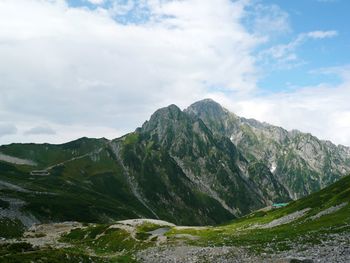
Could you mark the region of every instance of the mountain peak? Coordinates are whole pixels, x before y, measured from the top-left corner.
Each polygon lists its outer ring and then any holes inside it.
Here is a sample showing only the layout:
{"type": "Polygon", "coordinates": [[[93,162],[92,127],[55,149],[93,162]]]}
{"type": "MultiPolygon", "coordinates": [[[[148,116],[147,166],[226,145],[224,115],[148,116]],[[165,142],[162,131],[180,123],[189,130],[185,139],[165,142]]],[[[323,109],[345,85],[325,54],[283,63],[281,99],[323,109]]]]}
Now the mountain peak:
{"type": "Polygon", "coordinates": [[[152,114],[150,121],[153,119],[165,118],[168,119],[178,119],[181,114],[183,114],[183,113],[179,107],[174,104],[171,104],[171,105],[159,109],[152,114]]]}
{"type": "Polygon", "coordinates": [[[210,116],[214,118],[220,118],[225,115],[226,115],[228,111],[215,101],[211,99],[207,98],[196,102],[189,106],[185,111],[186,112],[192,115],[198,116],[199,117],[210,116]]]}
{"type": "Polygon", "coordinates": [[[147,120],[142,127],[143,129],[150,130],[154,129],[156,127],[163,128],[167,126],[170,123],[178,121],[183,119],[187,116],[182,112],[180,108],[174,104],[169,105],[169,106],[162,108],[159,109],[152,114],[148,122],[147,120]]]}
{"type": "Polygon", "coordinates": [[[189,107],[202,106],[211,107],[215,107],[222,108],[222,106],[217,102],[210,98],[206,98],[201,100],[200,100],[190,105],[189,107]]]}
{"type": "Polygon", "coordinates": [[[194,111],[198,113],[203,111],[205,112],[210,111],[219,112],[223,112],[224,110],[224,108],[218,103],[212,99],[207,98],[196,102],[190,105],[186,110],[188,112],[192,112],[194,111]]]}

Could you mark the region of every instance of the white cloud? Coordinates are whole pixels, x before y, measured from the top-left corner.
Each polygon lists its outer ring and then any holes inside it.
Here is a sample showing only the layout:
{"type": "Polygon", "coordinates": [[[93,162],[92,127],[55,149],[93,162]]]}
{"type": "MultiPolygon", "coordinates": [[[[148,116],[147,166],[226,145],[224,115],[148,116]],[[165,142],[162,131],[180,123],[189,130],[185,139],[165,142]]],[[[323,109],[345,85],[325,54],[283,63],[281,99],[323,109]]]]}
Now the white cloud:
{"type": "Polygon", "coordinates": [[[15,125],[8,123],[2,123],[1,121],[0,126],[0,137],[16,134],[17,132],[17,127],[15,125]]]}
{"type": "Polygon", "coordinates": [[[319,74],[337,74],[344,80],[338,85],[320,84],[320,85],[301,88],[289,92],[277,93],[268,96],[242,99],[233,103],[231,99],[221,100],[227,107],[238,114],[249,118],[253,118],[271,123],[285,128],[289,130],[298,129],[304,132],[309,132],[317,136],[322,139],[330,140],[338,144],[342,144],[350,146],[350,110],[349,106],[350,96],[350,66],[342,67],[319,70],[319,74]]]}
{"type": "MultiPolygon", "coordinates": [[[[110,138],[116,138],[121,136],[125,134],[125,130],[118,130],[113,128],[109,128],[104,126],[92,125],[85,125],[73,124],[67,125],[53,124],[49,127],[54,131],[54,134],[46,133],[40,133],[42,134],[26,132],[33,128],[31,127],[32,123],[30,122],[19,122],[18,125],[18,131],[15,133],[8,134],[1,139],[4,144],[6,144],[19,141],[25,143],[37,142],[38,143],[62,143],[70,141],[84,136],[92,138],[99,138],[103,137],[110,138]]],[[[1,124],[0,127],[1,130],[1,124]]]]}
{"type": "MultiPolygon", "coordinates": [[[[275,7],[260,6],[261,14],[255,14],[253,30],[249,32],[241,23],[248,16],[246,6],[252,6],[250,1],[209,0],[165,1],[158,0],[116,1],[108,11],[100,4],[95,10],[69,7],[65,0],[1,0],[0,5],[0,120],[7,125],[0,128],[7,135],[0,138],[0,144],[17,141],[30,142],[63,142],[83,136],[115,138],[138,127],[155,109],[173,103],[185,108],[194,101],[208,96],[218,100],[243,116],[252,117],[288,127],[313,132],[317,135],[350,145],[347,135],[350,131],[347,127],[349,92],[349,81],[344,78],[343,84],[333,88],[337,95],[332,95],[331,87],[322,85],[288,93],[277,94],[270,97],[251,97],[257,89],[256,84],[259,72],[252,52],[275,32],[281,33],[289,30],[288,15],[275,7]],[[33,123],[44,123],[57,134],[30,134],[29,130],[33,129],[33,123]],[[125,15],[134,17],[129,23],[117,22],[125,15]],[[267,35],[266,39],[256,33],[263,28],[267,35]],[[270,16],[262,13],[273,8],[274,12],[270,16]],[[341,127],[345,134],[334,132],[341,127]]],[[[296,48],[308,39],[335,37],[334,31],[316,31],[302,34],[289,44],[274,47],[269,55],[275,60],[297,61],[296,48]]]]}
{"type": "Polygon", "coordinates": [[[246,11],[246,16],[245,20],[247,27],[251,29],[253,33],[262,37],[267,38],[271,36],[278,36],[281,34],[290,33],[291,29],[289,18],[289,14],[276,5],[270,5],[262,4],[258,2],[253,2],[246,11]]]}
{"type": "Polygon", "coordinates": [[[313,31],[299,34],[295,39],[290,42],[286,44],[278,44],[260,52],[259,57],[259,61],[267,65],[274,66],[280,68],[289,68],[297,66],[304,63],[297,55],[297,49],[301,46],[307,41],[311,39],[318,40],[328,38],[336,37],[338,34],[338,32],[334,30],[328,31],[323,31],[317,30],[319,31],[313,31]]]}
{"type": "MultiPolygon", "coordinates": [[[[153,0],[143,1],[143,7],[139,5],[135,8],[147,8],[149,15],[148,19],[139,23],[124,24],[116,22],[111,15],[111,11],[100,7],[94,10],[69,7],[64,0],[45,1],[37,0],[0,0],[0,93],[0,116],[2,120],[16,124],[25,121],[35,123],[46,123],[51,126],[56,125],[87,125],[103,127],[120,131],[129,131],[140,125],[156,108],[172,103],[184,106],[200,98],[209,91],[217,89],[245,93],[256,89],[256,71],[255,60],[251,53],[261,40],[247,32],[241,23],[247,1],[212,0],[164,1],[153,0]]],[[[26,130],[21,130],[17,139],[21,141],[20,135],[26,130]]]]}
{"type": "Polygon", "coordinates": [[[338,32],[334,30],[330,31],[313,31],[306,34],[306,37],[314,38],[315,39],[319,39],[330,38],[334,37],[338,35],[338,32]]]}
{"type": "Polygon", "coordinates": [[[36,126],[29,129],[24,132],[25,135],[53,135],[57,133],[50,127],[45,125],[46,126],[36,126]]]}
{"type": "Polygon", "coordinates": [[[114,16],[121,16],[126,14],[133,10],[135,8],[135,4],[134,0],[128,0],[126,1],[116,1],[112,2],[112,6],[109,10],[110,13],[114,16]]]}
{"type": "Polygon", "coordinates": [[[93,4],[98,5],[102,4],[106,1],[104,0],[86,0],[89,2],[93,4]]]}

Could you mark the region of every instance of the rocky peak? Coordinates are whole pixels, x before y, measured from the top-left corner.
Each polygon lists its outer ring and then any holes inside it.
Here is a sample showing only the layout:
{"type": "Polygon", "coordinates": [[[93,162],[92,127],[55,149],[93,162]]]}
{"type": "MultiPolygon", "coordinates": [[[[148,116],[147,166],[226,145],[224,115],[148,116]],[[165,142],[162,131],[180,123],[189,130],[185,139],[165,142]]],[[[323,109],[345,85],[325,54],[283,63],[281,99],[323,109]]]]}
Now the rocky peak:
{"type": "Polygon", "coordinates": [[[320,189],[333,182],[346,174],[350,172],[350,149],[344,146],[337,146],[329,142],[323,141],[308,133],[304,133],[297,130],[288,131],[282,128],[255,120],[239,117],[223,108],[217,103],[209,99],[193,103],[186,111],[192,115],[202,119],[205,124],[213,133],[228,137],[237,147],[250,162],[264,162],[267,166],[271,167],[275,176],[289,191],[293,197],[300,197],[320,189]]]}
{"type": "Polygon", "coordinates": [[[153,113],[149,121],[147,121],[143,124],[142,129],[142,130],[146,131],[150,131],[158,128],[161,129],[168,126],[169,125],[177,122],[183,120],[184,120],[188,117],[175,105],[173,104],[166,107],[162,108],[153,113]]]}
{"type": "Polygon", "coordinates": [[[186,112],[192,115],[195,115],[200,117],[204,117],[221,118],[229,112],[225,109],[218,103],[211,99],[205,99],[194,103],[188,107],[185,111],[186,112]]]}
{"type": "Polygon", "coordinates": [[[229,138],[231,137],[231,130],[237,130],[240,122],[240,118],[233,113],[230,112],[219,104],[211,99],[205,99],[194,103],[187,108],[185,112],[194,117],[200,118],[211,131],[213,133],[220,136],[225,136],[229,138]]]}
{"type": "Polygon", "coordinates": [[[158,110],[153,114],[152,115],[150,119],[150,122],[159,120],[160,119],[178,120],[183,114],[180,108],[173,104],[172,104],[168,106],[160,109],[158,110]]]}

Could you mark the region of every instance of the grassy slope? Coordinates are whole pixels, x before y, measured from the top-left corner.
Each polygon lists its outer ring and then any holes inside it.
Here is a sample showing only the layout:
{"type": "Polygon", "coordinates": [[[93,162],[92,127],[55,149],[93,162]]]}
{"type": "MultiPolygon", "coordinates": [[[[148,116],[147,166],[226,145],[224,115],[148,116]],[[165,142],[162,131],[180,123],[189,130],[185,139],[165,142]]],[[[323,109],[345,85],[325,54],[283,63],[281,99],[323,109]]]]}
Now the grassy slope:
{"type": "MultiPolygon", "coordinates": [[[[33,168],[28,166],[7,164],[9,163],[0,162],[0,180],[19,186],[27,191],[19,191],[9,188],[0,188],[0,197],[14,198],[26,201],[24,209],[34,215],[43,222],[56,221],[104,222],[110,218],[121,219],[134,218],[141,214],[148,218],[152,216],[148,211],[132,194],[118,164],[111,156],[107,148],[103,148],[100,152],[68,162],[51,170],[50,176],[30,176],[29,171],[33,168]]],[[[74,155],[86,154],[90,150],[94,151],[98,149],[102,146],[100,141],[92,141],[88,139],[82,139],[66,145],[51,146],[59,148],[57,155],[62,155],[63,149],[70,149],[69,152],[74,148],[74,155]]],[[[39,158],[34,160],[49,165],[54,164],[53,159],[49,163],[39,158]]],[[[68,161],[70,156],[68,152],[64,159],[68,161]]],[[[3,201],[0,205],[7,205],[3,201]]]]}
{"type": "MultiPolygon", "coordinates": [[[[289,250],[291,243],[320,244],[322,240],[332,238],[326,234],[334,234],[339,233],[350,234],[350,175],[328,187],[303,199],[290,203],[287,207],[266,212],[259,211],[224,225],[199,229],[181,229],[173,228],[166,234],[168,238],[167,245],[175,245],[179,242],[199,246],[243,246],[257,253],[289,250]],[[309,212],[304,216],[291,223],[268,229],[248,229],[252,226],[265,224],[281,217],[305,208],[310,208],[309,212]],[[325,209],[347,202],[346,206],[335,212],[321,217],[315,220],[309,218],[325,209]],[[183,239],[179,240],[177,234],[189,234],[197,237],[197,240],[183,239]]],[[[50,255],[46,249],[37,250],[23,253],[17,248],[17,252],[11,252],[11,248],[2,247],[2,254],[7,256],[0,256],[0,260],[7,259],[3,262],[20,262],[13,259],[20,259],[24,262],[28,262],[32,259],[45,257],[49,256],[49,260],[44,262],[50,262],[50,258],[54,259],[69,255],[73,258],[79,258],[84,262],[88,255],[93,255],[96,262],[136,262],[134,256],[137,251],[150,247],[156,246],[156,239],[150,238],[147,232],[162,227],[147,223],[136,228],[134,237],[122,229],[112,228],[108,224],[100,225],[91,225],[74,230],[62,237],[61,241],[70,244],[71,248],[59,249],[53,249],[50,255]]]]}
{"type": "Polygon", "coordinates": [[[107,140],[105,139],[92,139],[84,137],[64,144],[37,144],[31,143],[25,144],[13,143],[15,144],[4,145],[0,146],[0,152],[12,156],[33,161],[39,165],[35,169],[45,168],[48,166],[52,165],[71,159],[75,157],[80,156],[102,147],[106,144],[107,140]]]}
{"type": "MultiPolygon", "coordinates": [[[[165,151],[154,149],[155,145],[151,143],[144,145],[137,145],[138,138],[134,132],[120,142],[122,150],[122,160],[130,167],[126,172],[104,139],[99,140],[83,138],[63,145],[13,144],[0,147],[0,151],[6,154],[35,161],[40,166],[16,165],[0,161],[0,180],[23,188],[27,191],[20,191],[6,187],[0,188],[0,197],[13,198],[25,201],[24,210],[32,214],[42,222],[76,221],[105,223],[113,219],[119,220],[123,219],[144,217],[149,218],[156,217],[133,194],[128,177],[133,176],[142,187],[139,187],[149,204],[159,217],[180,224],[212,224],[229,220],[233,218],[218,202],[202,193],[194,191],[189,187],[190,183],[182,171],[165,151]],[[30,170],[43,168],[64,162],[64,163],[50,170],[50,176],[40,176],[30,175],[30,170]]],[[[7,206],[6,202],[1,202],[0,206],[7,206]]],[[[5,234],[0,230],[0,236],[5,234]]]]}
{"type": "Polygon", "coordinates": [[[199,241],[189,242],[194,244],[219,246],[226,245],[233,245],[237,246],[246,245],[257,251],[261,251],[266,249],[268,243],[278,250],[288,249],[288,242],[320,243],[327,233],[350,232],[350,176],[347,176],[336,183],[326,188],[307,197],[291,203],[285,208],[274,210],[267,212],[259,211],[234,221],[229,224],[203,230],[174,230],[169,234],[170,238],[176,234],[192,234],[200,237],[199,241]],[[306,215],[288,224],[282,225],[268,229],[248,229],[253,226],[266,224],[276,219],[306,208],[311,208],[306,215]],[[346,206],[335,212],[321,217],[315,220],[311,220],[310,217],[327,208],[338,205],[345,202],[348,202],[346,206]]]}

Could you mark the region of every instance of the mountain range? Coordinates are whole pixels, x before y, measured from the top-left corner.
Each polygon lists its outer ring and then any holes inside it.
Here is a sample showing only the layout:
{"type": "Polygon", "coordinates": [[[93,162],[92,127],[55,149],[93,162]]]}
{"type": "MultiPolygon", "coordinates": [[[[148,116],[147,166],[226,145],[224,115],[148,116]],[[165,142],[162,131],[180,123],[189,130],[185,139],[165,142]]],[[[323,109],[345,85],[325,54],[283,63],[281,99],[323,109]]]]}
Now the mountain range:
{"type": "Polygon", "coordinates": [[[282,128],[250,119],[239,117],[212,100],[208,99],[194,103],[183,111],[174,105],[159,109],[140,127],[133,132],[113,140],[82,138],[62,145],[42,144],[13,144],[0,146],[0,211],[0,222],[7,225],[6,235],[11,236],[13,231],[30,226],[35,223],[69,221],[92,222],[111,222],[115,220],[144,217],[166,220],[176,224],[199,225],[223,223],[274,203],[289,202],[317,191],[335,182],[350,172],[350,148],[321,140],[309,134],[294,130],[288,131],[282,128]]]}

